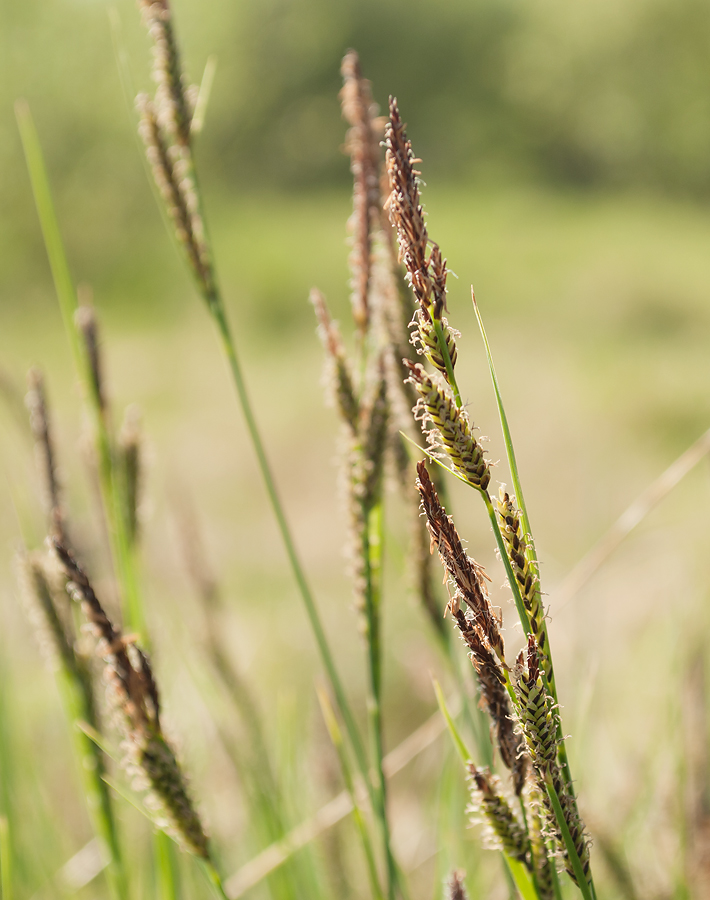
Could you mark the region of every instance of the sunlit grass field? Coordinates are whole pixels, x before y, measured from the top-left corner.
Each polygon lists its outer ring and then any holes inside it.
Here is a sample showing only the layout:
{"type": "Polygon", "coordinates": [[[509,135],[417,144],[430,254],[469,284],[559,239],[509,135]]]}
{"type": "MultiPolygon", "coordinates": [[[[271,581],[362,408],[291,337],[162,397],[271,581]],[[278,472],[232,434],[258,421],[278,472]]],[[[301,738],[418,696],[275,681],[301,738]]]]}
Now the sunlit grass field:
{"type": "MultiPolygon", "coordinates": [[[[553,192],[518,184],[426,189],[429,225],[457,278],[450,280],[450,319],[461,330],[459,384],[495,460],[504,456],[487,368],[469,296],[473,284],[495,355],[545,575],[561,698],[582,807],[593,835],[613,841],[627,855],[643,896],[671,897],[679,878],[682,806],[675,786],[683,768],[682,686],[707,624],[708,466],[705,460],[647,518],[577,596],[558,609],[554,588],[642,489],[707,428],[710,421],[710,213],[699,204],[630,194],[553,192]]],[[[103,269],[89,259],[68,202],[61,207],[62,224],[75,238],[76,280],[90,282],[101,324],[107,386],[116,411],[133,402],[142,409],[148,451],[142,507],[144,537],[140,566],[169,731],[181,750],[227,874],[261,850],[243,814],[242,793],[214,725],[221,718],[238,740],[239,727],[201,657],[203,615],[186,574],[178,530],[186,504],[193,509],[224,600],[219,622],[230,654],[256,694],[285,785],[288,816],[294,826],[341,789],[338,766],[321,720],[313,686],[322,678],[309,630],[293,587],[214,334],[148,197],[134,228],[141,239],[105,253],[103,269]]],[[[337,421],[323,403],[321,352],[306,295],[318,284],[347,330],[347,193],[207,197],[219,272],[252,395],[281,493],[348,689],[363,709],[364,656],[343,559],[347,517],[337,477],[337,421]]],[[[15,831],[17,897],[67,893],[54,874],[91,839],[66,724],[51,675],[43,665],[16,588],[11,561],[22,531],[38,543],[44,534],[30,439],[8,406],[3,406],[0,497],[3,801],[15,831]]],[[[3,375],[22,392],[27,367],[39,363],[46,374],[71,519],[107,597],[113,596],[87,468],[82,407],[47,268],[42,260],[27,273],[26,290],[1,299],[0,348],[3,375]]],[[[498,865],[465,825],[463,779],[444,735],[392,781],[393,841],[417,898],[431,896],[452,864],[467,868],[472,896],[502,897],[498,865]]],[[[397,496],[388,492],[386,542],[391,551],[384,613],[386,746],[391,749],[436,710],[430,673],[448,679],[404,576],[407,548],[397,496]]],[[[364,896],[351,823],[343,823],[313,845],[324,896],[364,896]]],[[[493,579],[492,598],[512,616],[490,533],[466,490],[450,487],[458,527],[493,579]]],[[[120,812],[138,866],[148,866],[150,828],[128,804],[120,812]]],[[[596,864],[603,896],[624,896],[602,861],[596,864]]],[[[184,897],[208,891],[183,859],[184,897]]],[[[104,896],[99,878],[80,890],[83,897],[104,896]]]]}

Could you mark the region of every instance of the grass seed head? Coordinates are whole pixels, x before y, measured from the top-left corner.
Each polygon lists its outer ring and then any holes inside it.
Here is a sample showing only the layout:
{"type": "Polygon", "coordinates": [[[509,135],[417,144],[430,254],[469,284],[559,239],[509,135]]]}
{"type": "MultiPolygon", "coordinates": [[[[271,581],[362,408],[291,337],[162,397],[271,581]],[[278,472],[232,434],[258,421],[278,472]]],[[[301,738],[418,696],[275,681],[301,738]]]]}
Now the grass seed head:
{"type": "Polygon", "coordinates": [[[441,504],[424,462],[419,462],[417,466],[417,484],[433,545],[438,550],[442,563],[471,612],[476,626],[483,638],[496,653],[500,660],[504,661],[504,644],[500,628],[500,623],[491,606],[483,579],[483,570],[465,551],[453,521],[441,504]]]}
{"type": "Polygon", "coordinates": [[[351,127],[346,140],[346,147],[351,159],[351,170],[354,178],[353,213],[350,223],[353,234],[353,247],[350,258],[353,315],[357,326],[363,334],[367,331],[370,316],[369,297],[372,274],[372,243],[373,231],[379,228],[381,219],[380,168],[379,123],[376,117],[378,110],[372,99],[370,82],[363,78],[357,52],[349,50],[343,60],[341,68],[344,83],[340,95],[343,115],[351,127]]]}
{"type": "Polygon", "coordinates": [[[508,800],[503,793],[499,778],[485,769],[479,769],[470,761],[467,766],[470,780],[471,804],[469,811],[478,814],[489,827],[488,837],[491,848],[504,851],[509,857],[524,862],[528,860],[528,841],[526,831],[515,816],[508,800]]]}
{"type": "Polygon", "coordinates": [[[473,435],[472,427],[466,411],[458,408],[446,388],[441,387],[420,364],[414,364],[407,360],[405,362],[410,374],[410,379],[420,396],[418,415],[426,422],[434,426],[427,432],[430,443],[443,447],[458,474],[462,476],[467,483],[481,492],[485,492],[490,482],[491,474],[490,464],[486,458],[480,444],[473,435]]]}
{"type": "Polygon", "coordinates": [[[386,162],[390,192],[387,204],[390,220],[396,229],[400,251],[400,259],[404,264],[409,282],[425,318],[440,319],[446,306],[446,268],[437,244],[433,244],[431,255],[428,251],[429,239],[419,191],[419,173],[414,167],[416,160],[400,115],[396,99],[390,97],[389,108],[390,116],[385,132],[386,162]]]}
{"type": "Polygon", "coordinates": [[[316,288],[310,292],[310,299],[315,311],[318,323],[318,333],[326,353],[326,377],[342,420],[346,425],[351,435],[355,435],[359,429],[360,407],[353,383],[350,365],[338,326],[330,316],[324,296],[316,288]]]}
{"type": "Polygon", "coordinates": [[[541,813],[548,836],[553,839],[564,862],[565,869],[576,883],[576,877],[564,844],[559,826],[547,793],[548,786],[552,788],[558,796],[565,820],[585,874],[590,872],[589,842],[573,795],[568,788],[557,759],[559,716],[557,708],[544,681],[540,666],[540,657],[534,635],[528,635],[527,654],[520,653],[514,672],[513,684],[519,701],[519,723],[531,760],[542,802],[541,813]]]}
{"type": "Polygon", "coordinates": [[[105,662],[110,698],[124,736],[129,769],[136,779],[136,787],[150,791],[145,803],[156,813],[156,821],[190,852],[204,859],[209,859],[208,843],[202,824],[188,793],[185,777],[173,750],[161,730],[159,693],[148,658],[133,641],[111,622],[96,595],[88,577],[67,548],[54,538],[52,546],[67,578],[67,592],[80,605],[98,641],[98,649],[105,662]]]}
{"type": "Polygon", "coordinates": [[[64,517],[60,499],[60,490],[53,442],[43,377],[40,369],[32,368],[28,374],[28,391],[25,401],[29,414],[30,426],[35,442],[35,449],[41,476],[40,480],[43,487],[44,500],[51,533],[61,535],[65,532],[64,517]]]}
{"type": "Polygon", "coordinates": [[[158,111],[161,121],[175,143],[187,147],[190,141],[190,128],[192,116],[192,106],[182,70],[178,49],[174,34],[171,9],[168,0],[139,0],[143,18],[153,43],[153,77],[157,84],[158,111]]]}
{"type": "Polygon", "coordinates": [[[468,894],[466,890],[464,882],[465,874],[464,870],[453,870],[446,880],[444,894],[445,900],[468,900],[468,894]]]}

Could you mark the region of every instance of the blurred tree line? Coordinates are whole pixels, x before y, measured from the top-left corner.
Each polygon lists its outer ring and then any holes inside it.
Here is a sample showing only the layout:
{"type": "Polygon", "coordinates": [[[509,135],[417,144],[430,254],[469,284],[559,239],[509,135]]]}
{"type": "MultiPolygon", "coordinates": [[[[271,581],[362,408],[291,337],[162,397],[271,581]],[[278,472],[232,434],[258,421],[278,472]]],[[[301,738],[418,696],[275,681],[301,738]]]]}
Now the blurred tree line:
{"type": "MultiPolygon", "coordinates": [[[[356,47],[382,109],[389,93],[396,94],[430,180],[466,183],[514,178],[544,183],[607,187],[637,186],[705,199],[710,192],[710,3],[704,0],[451,0],[437,5],[419,0],[173,0],[189,73],[198,81],[209,53],[218,57],[217,76],[200,150],[208,194],[226,196],[247,189],[278,191],[348,183],[348,163],[340,151],[344,133],[338,102],[340,58],[348,47],[356,47]]],[[[5,274],[20,246],[38,239],[12,111],[14,98],[26,96],[35,114],[59,200],[70,195],[76,227],[86,230],[86,221],[102,219],[101,242],[135,241],[135,229],[126,236],[125,223],[147,208],[148,192],[128,103],[122,92],[108,12],[113,7],[131,80],[127,93],[146,85],[149,47],[133,0],[1,0],[0,7],[0,201],[6,214],[0,228],[5,274]]]]}

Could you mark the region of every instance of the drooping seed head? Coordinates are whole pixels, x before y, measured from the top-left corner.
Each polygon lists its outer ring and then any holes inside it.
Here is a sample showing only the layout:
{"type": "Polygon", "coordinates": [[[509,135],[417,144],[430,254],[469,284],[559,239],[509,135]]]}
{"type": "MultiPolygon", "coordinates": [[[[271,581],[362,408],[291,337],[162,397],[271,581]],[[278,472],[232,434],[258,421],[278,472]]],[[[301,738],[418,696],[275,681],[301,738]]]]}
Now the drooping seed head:
{"type": "Polygon", "coordinates": [[[145,802],[157,813],[156,821],[190,852],[202,858],[209,858],[207,839],[199,817],[189,796],[185,777],[173,750],[163,734],[160,719],[160,703],[158,690],[148,658],[135,643],[133,638],[124,636],[108,617],[96,595],[88,577],[69,550],[55,538],[50,542],[67,578],[67,593],[79,604],[98,641],[98,649],[105,662],[111,702],[118,715],[119,724],[124,734],[130,770],[136,778],[136,786],[150,792],[145,802]]]}
{"type": "Polygon", "coordinates": [[[504,644],[500,629],[500,621],[493,611],[483,579],[483,570],[465,551],[452,518],[448,516],[440,501],[424,462],[419,462],[417,466],[417,487],[420,493],[422,509],[425,513],[433,544],[437,549],[446,570],[473,614],[475,625],[481,634],[502,661],[504,660],[504,644]]]}
{"type": "Polygon", "coordinates": [[[496,741],[503,763],[510,771],[516,795],[521,795],[529,768],[529,761],[522,736],[516,729],[514,717],[505,683],[505,676],[500,663],[476,628],[470,613],[464,613],[461,609],[453,610],[453,617],[462,638],[470,652],[470,657],[477,674],[481,693],[482,704],[491,718],[496,741]]]}

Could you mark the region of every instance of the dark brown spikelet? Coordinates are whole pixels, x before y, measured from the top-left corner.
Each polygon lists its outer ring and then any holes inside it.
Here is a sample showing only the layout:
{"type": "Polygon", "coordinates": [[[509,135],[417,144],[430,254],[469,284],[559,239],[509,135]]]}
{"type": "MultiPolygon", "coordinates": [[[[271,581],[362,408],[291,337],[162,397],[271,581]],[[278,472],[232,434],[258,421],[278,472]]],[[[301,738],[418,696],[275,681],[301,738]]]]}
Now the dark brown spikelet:
{"type": "MultiPolygon", "coordinates": [[[[24,598],[27,604],[29,616],[38,636],[40,647],[50,666],[55,670],[62,667],[74,677],[78,679],[80,675],[74,648],[74,636],[70,619],[57,608],[42,559],[38,553],[25,553],[18,558],[18,574],[24,598]]],[[[68,603],[65,597],[65,604],[68,608],[68,603]]]]}
{"type": "Polygon", "coordinates": [[[468,767],[471,791],[472,810],[482,815],[492,832],[494,849],[502,849],[509,857],[524,862],[528,862],[528,840],[525,830],[514,814],[508,801],[501,791],[500,780],[486,769],[479,769],[470,761],[468,767]]]}
{"type": "Polygon", "coordinates": [[[453,870],[446,881],[444,896],[445,900],[469,900],[469,896],[466,890],[464,882],[465,874],[464,870],[453,870]]]}
{"type": "Polygon", "coordinates": [[[133,545],[137,540],[139,528],[139,509],[140,503],[142,466],[140,412],[137,406],[133,405],[128,407],[125,413],[123,423],[118,436],[118,445],[122,475],[122,491],[124,502],[124,509],[128,538],[133,545]]]}
{"type": "Polygon", "coordinates": [[[568,788],[557,760],[559,718],[557,709],[541,675],[539,655],[534,637],[531,633],[528,637],[526,664],[524,667],[522,651],[515,669],[514,687],[519,701],[519,722],[531,760],[537,783],[543,802],[542,809],[546,826],[550,835],[555,841],[564,860],[567,872],[576,884],[576,876],[563,842],[558,823],[548,796],[548,788],[553,789],[557,795],[584,873],[588,878],[590,871],[589,842],[573,795],[568,788]]]}
{"type": "Polygon", "coordinates": [[[29,413],[30,425],[34,439],[49,524],[49,529],[52,534],[63,535],[65,531],[64,518],[60,500],[60,491],[56,467],[56,462],[43,376],[39,369],[33,368],[28,375],[28,391],[25,401],[29,413]]]}
{"type": "Polygon", "coordinates": [[[446,451],[455,469],[469,484],[482,492],[486,491],[490,482],[491,474],[490,466],[479,443],[473,435],[472,427],[466,411],[458,408],[447,390],[439,386],[420,364],[413,364],[406,359],[405,363],[410,373],[410,378],[420,395],[418,415],[435,427],[428,430],[428,437],[431,443],[440,445],[446,451]]]}
{"type": "Polygon", "coordinates": [[[351,127],[345,144],[351,159],[351,169],[354,179],[352,228],[353,234],[353,248],[350,257],[350,266],[352,274],[352,305],[355,322],[361,332],[365,333],[370,318],[369,297],[372,274],[372,241],[373,231],[379,228],[381,217],[381,202],[379,174],[381,156],[376,118],[378,110],[372,99],[370,82],[362,76],[358,54],[353,50],[349,50],[343,60],[341,68],[344,83],[340,95],[343,115],[351,127]]]}
{"type": "Polygon", "coordinates": [[[204,859],[209,859],[207,838],[201,822],[188,793],[184,775],[173,750],[163,734],[160,721],[160,706],[158,690],[149,661],[145,654],[113,624],[101,605],[87,576],[68,549],[55,538],[51,543],[67,579],[67,593],[79,604],[98,641],[98,650],[105,662],[112,703],[118,714],[128,750],[131,769],[137,780],[137,786],[150,792],[145,802],[156,811],[156,821],[190,852],[204,859]]]}
{"type": "Polygon", "coordinates": [[[411,287],[426,318],[440,319],[446,306],[446,267],[436,244],[429,255],[428,248],[429,240],[418,185],[419,173],[414,167],[416,160],[400,115],[396,99],[390,97],[389,106],[390,116],[385,132],[386,161],[390,192],[387,204],[390,219],[397,232],[401,260],[404,264],[411,287]]]}
{"type": "Polygon", "coordinates": [[[417,467],[417,484],[432,540],[438,551],[445,569],[451,577],[473,615],[476,627],[501,660],[504,660],[504,644],[500,629],[500,623],[493,611],[482,578],[482,569],[466,554],[452,519],[447,514],[439,500],[437,493],[424,462],[418,462],[417,467]]]}
{"type": "Polygon", "coordinates": [[[470,616],[458,608],[453,610],[453,617],[462,638],[470,651],[471,660],[479,680],[482,704],[491,718],[495,739],[504,765],[510,770],[515,793],[519,796],[524,787],[529,766],[529,761],[522,737],[516,730],[508,693],[505,686],[505,677],[499,662],[478,632],[470,616]]]}
{"type": "Polygon", "coordinates": [[[310,292],[310,299],[315,311],[318,324],[318,333],[326,353],[327,377],[330,384],[340,416],[352,435],[356,434],[359,426],[360,410],[353,383],[350,366],[339,329],[331,317],[324,297],[316,288],[310,292]]]}
{"type": "Polygon", "coordinates": [[[98,325],[95,312],[91,305],[81,305],[75,313],[75,322],[83,341],[89,368],[89,373],[91,380],[91,389],[95,397],[102,416],[106,414],[107,407],[102,367],[98,325]]]}

